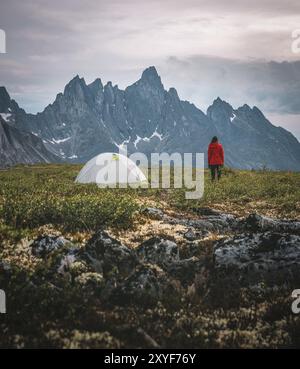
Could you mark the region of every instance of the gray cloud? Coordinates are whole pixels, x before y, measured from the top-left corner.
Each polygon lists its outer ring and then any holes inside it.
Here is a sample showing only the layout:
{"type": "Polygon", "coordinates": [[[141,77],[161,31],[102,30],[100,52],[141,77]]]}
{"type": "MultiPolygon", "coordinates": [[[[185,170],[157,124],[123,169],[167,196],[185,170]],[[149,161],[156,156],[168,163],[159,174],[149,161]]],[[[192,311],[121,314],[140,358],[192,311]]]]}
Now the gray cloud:
{"type": "Polygon", "coordinates": [[[6,85],[13,96],[29,111],[38,111],[53,100],[55,96],[74,75],[80,74],[90,81],[99,76],[105,81],[112,80],[124,87],[139,78],[141,71],[149,65],[156,65],[167,85],[174,85],[181,95],[204,108],[219,94],[236,105],[243,101],[258,105],[268,112],[283,115],[299,113],[299,100],[296,95],[299,90],[299,56],[291,53],[291,32],[300,26],[300,0],[261,0],[257,2],[242,0],[188,0],[184,1],[174,0],[112,0],[108,1],[85,0],[25,0],[0,0],[0,27],[6,31],[8,54],[0,54],[0,84],[6,85]]]}
{"type": "Polygon", "coordinates": [[[179,59],[175,57],[169,57],[162,69],[168,84],[177,79],[177,85],[182,95],[186,98],[190,98],[203,108],[207,107],[217,95],[231,102],[233,105],[238,106],[246,102],[250,104],[259,106],[265,111],[272,113],[276,112],[283,114],[300,114],[300,61],[288,62],[246,61],[212,57],[199,55],[190,57],[185,59],[179,59]]]}

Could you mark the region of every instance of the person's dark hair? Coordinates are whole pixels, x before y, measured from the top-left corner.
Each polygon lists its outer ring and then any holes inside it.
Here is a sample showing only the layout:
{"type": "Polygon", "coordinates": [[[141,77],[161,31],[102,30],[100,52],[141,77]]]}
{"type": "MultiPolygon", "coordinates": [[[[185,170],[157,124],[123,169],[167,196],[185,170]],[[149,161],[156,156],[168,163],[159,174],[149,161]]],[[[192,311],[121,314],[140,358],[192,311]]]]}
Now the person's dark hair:
{"type": "Polygon", "coordinates": [[[218,140],[217,136],[214,136],[211,141],[211,143],[219,142],[218,141],[218,140]]]}

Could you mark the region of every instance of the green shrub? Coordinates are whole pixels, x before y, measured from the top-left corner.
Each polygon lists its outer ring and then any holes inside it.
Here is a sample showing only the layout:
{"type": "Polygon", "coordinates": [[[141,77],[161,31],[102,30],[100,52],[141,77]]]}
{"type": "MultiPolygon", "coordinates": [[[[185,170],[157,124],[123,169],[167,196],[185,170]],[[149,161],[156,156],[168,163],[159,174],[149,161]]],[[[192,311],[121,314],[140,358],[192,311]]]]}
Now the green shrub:
{"type": "Polygon", "coordinates": [[[101,189],[94,185],[79,185],[74,183],[73,167],[66,166],[63,174],[60,167],[51,169],[46,167],[36,171],[35,167],[31,169],[21,168],[2,173],[0,180],[1,187],[0,194],[0,216],[5,223],[16,228],[33,228],[48,224],[60,226],[67,230],[73,231],[80,230],[95,230],[104,225],[112,225],[122,227],[126,227],[130,225],[134,213],[138,208],[134,196],[126,190],[112,189],[101,189]]]}

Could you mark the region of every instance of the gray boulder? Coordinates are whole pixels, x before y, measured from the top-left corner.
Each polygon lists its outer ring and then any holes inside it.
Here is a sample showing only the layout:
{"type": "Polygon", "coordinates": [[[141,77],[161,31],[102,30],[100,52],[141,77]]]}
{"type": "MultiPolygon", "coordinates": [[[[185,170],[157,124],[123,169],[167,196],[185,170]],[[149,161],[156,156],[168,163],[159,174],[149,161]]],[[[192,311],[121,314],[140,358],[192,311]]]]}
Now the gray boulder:
{"type": "Polygon", "coordinates": [[[143,213],[147,215],[151,218],[153,219],[160,220],[164,218],[164,214],[162,210],[156,208],[148,207],[143,210],[143,213]]]}
{"type": "Polygon", "coordinates": [[[81,257],[89,263],[96,272],[103,274],[104,278],[108,278],[114,276],[127,277],[134,271],[138,261],[134,252],[122,244],[117,240],[111,237],[104,231],[99,231],[89,240],[85,248],[81,253],[81,257]]]}
{"type": "Polygon", "coordinates": [[[62,275],[70,271],[70,269],[74,263],[78,260],[78,254],[79,250],[76,248],[71,248],[58,259],[57,267],[56,269],[57,273],[62,274],[62,275]]]}
{"type": "Polygon", "coordinates": [[[55,236],[48,235],[44,236],[41,236],[36,239],[32,242],[30,246],[31,246],[32,254],[35,256],[42,258],[46,257],[48,255],[54,251],[61,249],[69,245],[71,245],[70,241],[69,241],[62,237],[58,236],[55,236]]]}
{"type": "Polygon", "coordinates": [[[171,263],[179,260],[179,251],[178,246],[174,242],[156,237],[154,237],[142,243],[136,250],[137,255],[141,261],[152,264],[156,264],[162,267],[171,263]]]}
{"type": "Polygon", "coordinates": [[[138,304],[144,306],[148,306],[155,305],[163,296],[164,290],[166,286],[166,281],[163,275],[160,274],[162,273],[149,265],[140,265],[134,273],[122,283],[115,288],[112,293],[110,299],[113,303],[122,304],[138,304]]]}
{"type": "Polygon", "coordinates": [[[246,230],[257,232],[273,231],[274,232],[284,232],[296,234],[300,234],[300,221],[286,220],[278,220],[274,219],[254,213],[255,214],[250,214],[247,218],[243,219],[240,224],[246,230]]]}
{"type": "Polygon", "coordinates": [[[195,277],[201,270],[204,266],[204,261],[199,259],[200,258],[192,257],[190,258],[176,261],[168,265],[166,271],[171,278],[177,279],[184,285],[186,286],[190,284],[194,281],[195,277]]]}
{"type": "Polygon", "coordinates": [[[280,276],[293,277],[300,277],[300,236],[297,235],[283,234],[271,232],[263,232],[265,233],[243,234],[224,240],[217,242],[214,249],[214,264],[217,269],[225,269],[229,271],[238,271],[241,276],[253,276],[259,278],[269,277],[273,279],[280,276]]]}
{"type": "Polygon", "coordinates": [[[183,235],[186,240],[190,241],[194,241],[198,239],[200,239],[208,235],[210,233],[207,231],[202,231],[196,230],[192,228],[189,228],[183,235]]]}

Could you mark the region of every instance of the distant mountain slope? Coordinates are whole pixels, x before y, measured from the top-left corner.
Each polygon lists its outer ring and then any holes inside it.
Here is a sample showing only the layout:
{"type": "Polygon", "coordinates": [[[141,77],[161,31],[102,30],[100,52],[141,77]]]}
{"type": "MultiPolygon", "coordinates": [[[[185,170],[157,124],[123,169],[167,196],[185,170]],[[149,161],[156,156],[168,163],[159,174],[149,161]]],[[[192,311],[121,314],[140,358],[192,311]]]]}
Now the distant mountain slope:
{"type": "Polygon", "coordinates": [[[300,149],[300,145],[298,141],[291,133],[280,127],[276,127],[269,122],[260,110],[256,107],[251,108],[247,105],[234,110],[232,106],[219,98],[207,109],[207,115],[214,123],[223,142],[228,158],[227,162],[230,166],[247,169],[265,167],[272,169],[282,169],[299,170],[300,149]]]}
{"type": "Polygon", "coordinates": [[[49,152],[45,147],[41,139],[27,132],[22,132],[6,123],[0,115],[0,166],[1,168],[10,166],[21,163],[25,164],[46,163],[61,161],[59,158],[49,152]]]}
{"type": "Polygon", "coordinates": [[[258,108],[245,105],[235,110],[231,105],[218,98],[208,109],[206,114],[189,102],[180,100],[175,89],[165,90],[160,78],[155,68],[151,67],[144,71],[140,79],[123,91],[109,81],[104,87],[100,79],[96,79],[93,83],[89,84],[77,76],[66,85],[63,93],[58,94],[53,104],[48,105],[44,111],[35,115],[27,114],[0,88],[0,110],[7,123],[19,129],[33,133],[41,138],[49,151],[70,162],[84,162],[100,152],[117,151],[120,146],[126,144],[129,152],[141,151],[147,154],[154,152],[205,152],[212,136],[218,135],[225,147],[225,163],[231,167],[248,169],[266,167],[272,169],[300,170],[300,144],[292,134],[285,130],[272,125],[258,108]]]}

